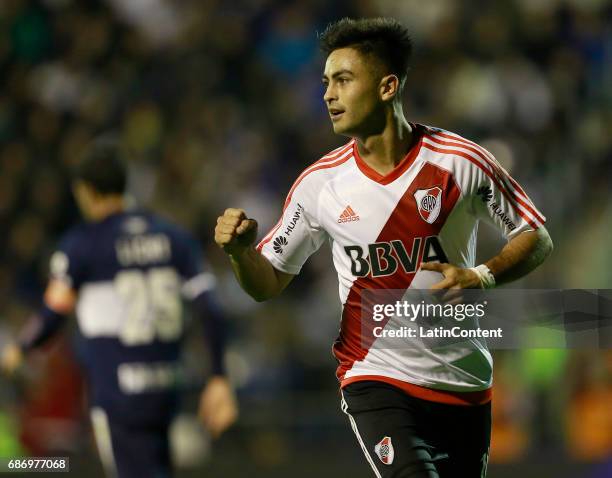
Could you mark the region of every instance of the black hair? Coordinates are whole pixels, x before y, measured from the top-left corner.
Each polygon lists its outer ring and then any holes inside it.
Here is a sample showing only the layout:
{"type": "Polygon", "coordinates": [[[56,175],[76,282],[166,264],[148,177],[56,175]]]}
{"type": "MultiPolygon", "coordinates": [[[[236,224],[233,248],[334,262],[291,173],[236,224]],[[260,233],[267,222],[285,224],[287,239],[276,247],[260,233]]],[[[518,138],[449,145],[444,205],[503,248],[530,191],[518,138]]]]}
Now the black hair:
{"type": "Polygon", "coordinates": [[[353,48],[365,55],[371,55],[382,61],[387,67],[390,73],[397,75],[400,81],[400,85],[403,86],[408,70],[412,53],[412,41],[406,28],[396,20],[391,18],[378,17],[357,19],[345,18],[328,25],[324,32],[319,35],[320,47],[324,54],[328,55],[335,50],[348,47],[353,48]]]}
{"type": "Polygon", "coordinates": [[[95,141],[88,147],[85,153],[80,159],[73,171],[73,179],[84,181],[100,194],[104,195],[117,194],[122,194],[125,192],[127,183],[127,168],[123,154],[118,142],[113,140],[104,138],[95,141]]]}

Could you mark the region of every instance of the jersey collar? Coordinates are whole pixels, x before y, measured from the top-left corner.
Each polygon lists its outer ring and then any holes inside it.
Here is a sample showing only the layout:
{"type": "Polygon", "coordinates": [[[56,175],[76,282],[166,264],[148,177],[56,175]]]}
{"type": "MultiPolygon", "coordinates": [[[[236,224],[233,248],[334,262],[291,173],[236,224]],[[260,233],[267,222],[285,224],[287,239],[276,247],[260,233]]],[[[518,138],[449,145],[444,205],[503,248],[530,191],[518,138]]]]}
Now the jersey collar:
{"type": "Polygon", "coordinates": [[[423,128],[421,124],[409,123],[412,128],[415,135],[412,145],[406,156],[400,161],[392,171],[385,175],[382,175],[373,169],[360,157],[356,139],[353,144],[353,153],[357,166],[363,174],[372,180],[380,184],[385,185],[389,184],[401,176],[414,162],[422,146],[423,134],[423,128]]]}

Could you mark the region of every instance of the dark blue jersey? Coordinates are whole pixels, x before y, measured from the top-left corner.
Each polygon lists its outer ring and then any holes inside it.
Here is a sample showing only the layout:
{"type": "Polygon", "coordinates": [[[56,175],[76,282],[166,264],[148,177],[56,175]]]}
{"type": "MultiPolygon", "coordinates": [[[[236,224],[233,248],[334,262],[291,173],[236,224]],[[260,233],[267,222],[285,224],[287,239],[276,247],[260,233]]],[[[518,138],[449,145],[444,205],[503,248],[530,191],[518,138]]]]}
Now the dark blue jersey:
{"type": "Polygon", "coordinates": [[[188,233],[152,214],[140,212],[126,212],[112,215],[100,222],[79,225],[65,235],[51,261],[51,278],[67,282],[78,294],[76,313],[81,335],[80,354],[83,358],[90,385],[92,405],[100,406],[118,420],[140,421],[163,420],[172,412],[180,376],[179,354],[184,325],[183,298],[196,299],[213,286],[214,277],[203,270],[203,259],[198,245],[188,233]]]}

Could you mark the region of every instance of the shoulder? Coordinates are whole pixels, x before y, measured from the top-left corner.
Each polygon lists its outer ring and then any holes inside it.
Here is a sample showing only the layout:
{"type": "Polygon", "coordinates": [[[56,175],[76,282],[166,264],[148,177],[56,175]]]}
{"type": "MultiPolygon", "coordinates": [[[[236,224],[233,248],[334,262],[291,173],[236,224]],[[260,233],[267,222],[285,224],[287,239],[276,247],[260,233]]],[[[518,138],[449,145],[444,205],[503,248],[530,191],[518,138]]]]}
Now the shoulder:
{"type": "Polygon", "coordinates": [[[54,278],[73,280],[68,277],[68,270],[73,271],[83,266],[92,255],[88,253],[91,242],[91,225],[87,223],[80,223],[67,230],[60,238],[56,249],[51,256],[49,261],[51,274],[54,278]]]}
{"type": "Polygon", "coordinates": [[[463,149],[470,151],[474,150],[492,157],[492,154],[476,142],[458,134],[441,128],[425,125],[421,125],[423,132],[423,139],[428,145],[438,146],[442,149],[453,151],[459,151],[463,149]]]}
{"type": "Polygon", "coordinates": [[[487,172],[494,173],[501,171],[501,167],[491,152],[490,152],[479,144],[456,133],[444,129],[431,126],[422,125],[423,129],[422,146],[428,152],[427,159],[433,162],[438,162],[451,163],[456,168],[476,169],[487,172]]]}
{"type": "Polygon", "coordinates": [[[286,198],[283,210],[285,210],[296,196],[302,201],[312,207],[317,203],[319,194],[322,190],[325,184],[332,180],[343,170],[343,166],[350,164],[353,154],[354,139],[351,139],[349,142],[331,151],[323,156],[303,170],[292,185],[286,198]]]}
{"type": "Polygon", "coordinates": [[[304,169],[298,176],[292,185],[290,193],[299,188],[302,190],[310,188],[319,188],[322,184],[331,179],[342,170],[343,166],[349,164],[353,156],[354,138],[350,141],[339,147],[327,153],[304,169]]]}
{"type": "Polygon", "coordinates": [[[91,224],[85,223],[79,223],[69,229],[60,237],[59,244],[59,248],[63,250],[73,251],[83,247],[89,243],[89,238],[91,234],[91,224]]]}

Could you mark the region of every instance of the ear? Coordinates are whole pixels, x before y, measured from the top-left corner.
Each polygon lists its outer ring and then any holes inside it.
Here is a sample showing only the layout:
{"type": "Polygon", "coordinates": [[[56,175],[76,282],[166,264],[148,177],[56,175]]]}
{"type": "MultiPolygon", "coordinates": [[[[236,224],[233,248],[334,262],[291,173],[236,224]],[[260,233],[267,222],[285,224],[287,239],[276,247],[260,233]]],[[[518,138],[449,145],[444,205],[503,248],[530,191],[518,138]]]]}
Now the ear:
{"type": "Polygon", "coordinates": [[[400,86],[400,82],[399,78],[394,74],[384,76],[380,81],[379,86],[379,90],[381,97],[381,101],[391,101],[395,98],[399,91],[400,86]]]}

